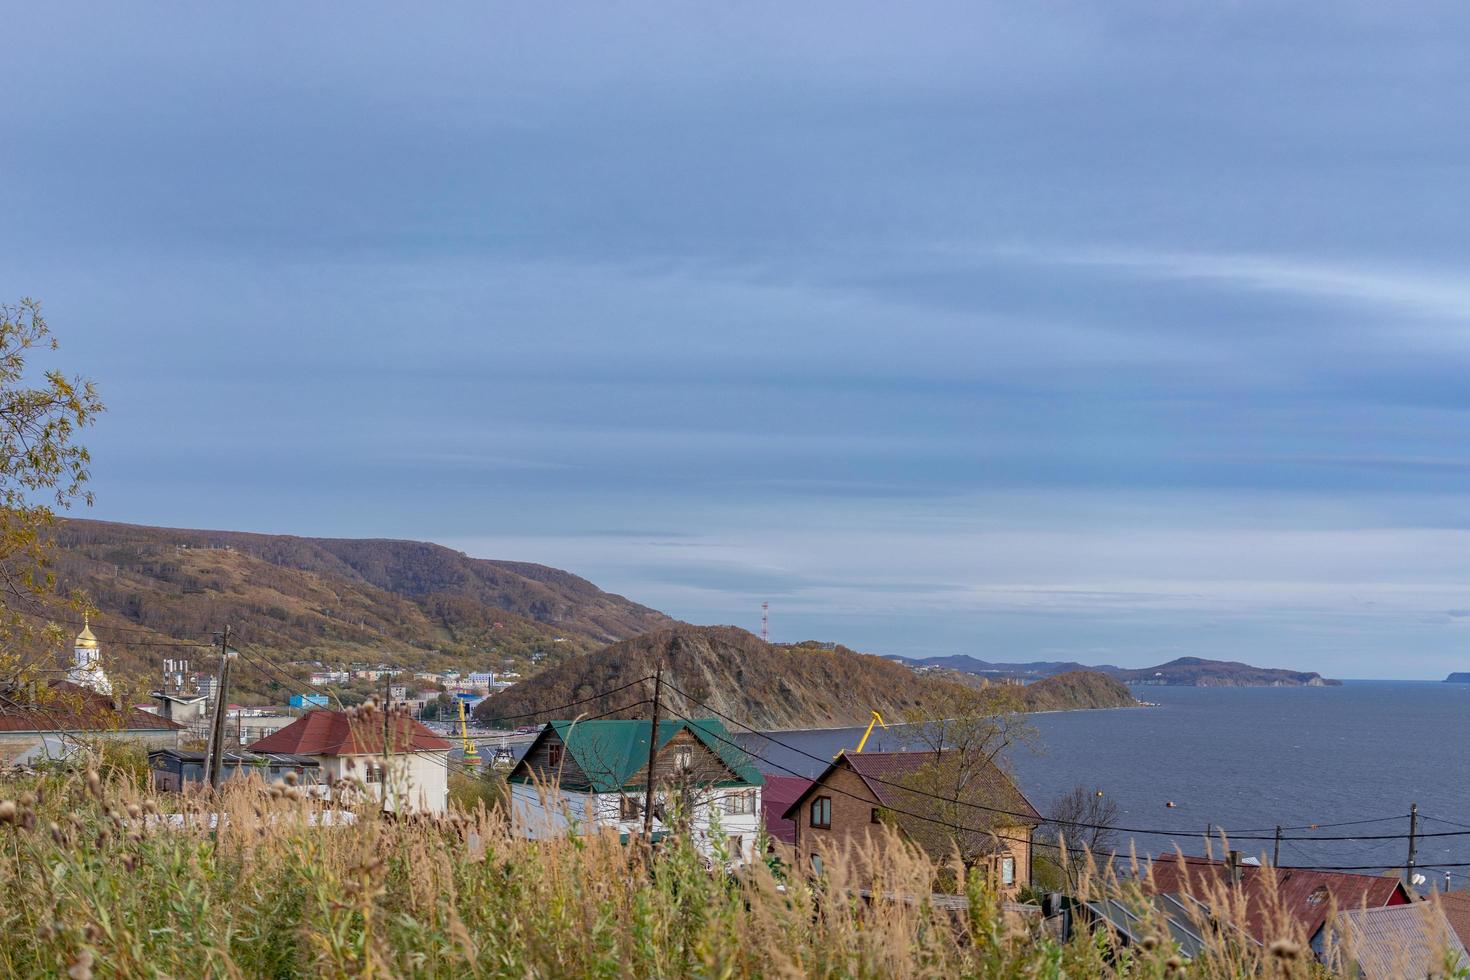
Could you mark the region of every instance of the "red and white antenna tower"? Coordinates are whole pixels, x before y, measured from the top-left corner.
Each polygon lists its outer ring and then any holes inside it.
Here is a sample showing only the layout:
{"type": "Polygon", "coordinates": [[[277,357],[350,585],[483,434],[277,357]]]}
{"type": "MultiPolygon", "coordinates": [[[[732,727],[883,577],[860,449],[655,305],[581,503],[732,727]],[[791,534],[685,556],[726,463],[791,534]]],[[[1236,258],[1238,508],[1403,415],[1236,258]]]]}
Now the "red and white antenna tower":
{"type": "Polygon", "coordinates": [[[762,642],[769,642],[768,621],[768,616],[769,602],[762,602],[761,630],[760,634],[762,642]]]}

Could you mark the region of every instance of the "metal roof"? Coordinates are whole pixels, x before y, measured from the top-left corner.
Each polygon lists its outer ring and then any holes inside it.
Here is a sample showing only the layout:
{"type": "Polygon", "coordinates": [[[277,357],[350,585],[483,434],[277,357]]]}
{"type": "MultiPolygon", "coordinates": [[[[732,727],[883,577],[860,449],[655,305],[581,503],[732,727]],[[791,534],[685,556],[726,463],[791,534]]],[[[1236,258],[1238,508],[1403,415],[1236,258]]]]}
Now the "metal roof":
{"type": "MultiPolygon", "coordinates": [[[[517,781],[525,781],[525,760],[550,733],[556,734],[586,776],[588,789],[595,792],[615,792],[626,787],[637,773],[647,767],[651,724],[649,720],[607,720],[553,721],[547,723],[508,778],[517,781]]],[[[659,723],[657,746],[661,748],[686,729],[727,766],[734,777],[727,785],[762,785],[764,781],[748,755],[736,746],[721,721],[712,718],[695,720],[664,720],[659,723]]]]}
{"type": "Polygon", "coordinates": [[[1341,946],[1337,953],[1341,958],[1335,966],[1340,970],[1352,963],[1366,980],[1384,978],[1452,976],[1459,969],[1470,967],[1470,955],[1437,906],[1430,902],[1417,902],[1411,905],[1351,910],[1340,913],[1334,923],[1341,932],[1341,946]]]}
{"type": "MultiPolygon", "coordinates": [[[[221,757],[225,763],[252,765],[263,763],[285,766],[318,767],[320,763],[319,758],[315,756],[274,753],[240,752],[224,752],[221,757]]],[[[164,756],[175,758],[183,762],[202,763],[208,753],[200,751],[188,751],[170,748],[151,750],[148,754],[149,758],[164,756]]]]}

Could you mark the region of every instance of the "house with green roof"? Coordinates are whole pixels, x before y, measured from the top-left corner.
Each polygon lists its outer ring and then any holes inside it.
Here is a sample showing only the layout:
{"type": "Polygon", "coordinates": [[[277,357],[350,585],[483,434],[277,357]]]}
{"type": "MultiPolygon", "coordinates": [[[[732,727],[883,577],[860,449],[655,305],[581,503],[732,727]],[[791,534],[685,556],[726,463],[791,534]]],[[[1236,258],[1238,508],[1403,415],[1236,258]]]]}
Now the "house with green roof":
{"type": "MultiPolygon", "coordinates": [[[[553,721],[546,724],[508,777],[513,818],[521,832],[532,838],[610,830],[631,838],[643,833],[652,724],[649,720],[595,720],[587,721],[553,721]]],[[[656,837],[677,827],[687,830],[704,850],[713,852],[716,837],[724,837],[726,852],[739,862],[756,860],[755,841],[760,825],[762,776],[718,719],[660,721],[653,756],[654,791],[653,828],[656,837]]]]}

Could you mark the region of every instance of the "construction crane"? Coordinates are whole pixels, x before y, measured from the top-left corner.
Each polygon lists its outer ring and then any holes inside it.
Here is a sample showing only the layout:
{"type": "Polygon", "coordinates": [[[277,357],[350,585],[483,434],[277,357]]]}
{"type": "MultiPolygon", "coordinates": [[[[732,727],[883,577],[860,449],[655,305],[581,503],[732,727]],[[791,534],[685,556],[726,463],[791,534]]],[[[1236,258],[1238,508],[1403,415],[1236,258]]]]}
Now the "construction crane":
{"type": "Polygon", "coordinates": [[[860,754],[865,746],[872,733],[875,724],[881,726],[886,732],[887,726],[879,712],[875,709],[871,711],[872,717],[865,731],[863,736],[855,750],[855,754],[860,754]]]}
{"type": "MultiPolygon", "coordinates": [[[[863,750],[873,731],[875,725],[880,726],[885,730],[888,728],[881,715],[875,708],[871,712],[871,719],[866,728],[857,746],[854,750],[854,754],[860,754],[863,750]]],[[[834,759],[840,757],[846,750],[840,750],[834,759]]]]}
{"type": "Polygon", "coordinates": [[[478,752],[475,743],[471,741],[468,732],[464,698],[457,698],[460,731],[464,752],[464,759],[468,762],[477,765],[480,761],[478,752]]]}

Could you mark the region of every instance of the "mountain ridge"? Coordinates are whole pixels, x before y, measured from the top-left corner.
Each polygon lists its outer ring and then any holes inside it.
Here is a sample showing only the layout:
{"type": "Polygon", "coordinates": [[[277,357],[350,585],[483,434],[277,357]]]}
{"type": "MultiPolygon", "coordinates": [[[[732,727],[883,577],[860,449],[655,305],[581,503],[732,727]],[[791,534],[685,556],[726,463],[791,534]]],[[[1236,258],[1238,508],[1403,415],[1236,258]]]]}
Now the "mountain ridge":
{"type": "Polygon", "coordinates": [[[418,667],[438,654],[461,661],[525,660],[536,654],[551,657],[575,654],[676,622],[664,614],[606,591],[569,572],[528,562],[479,559],[434,543],[393,539],[316,538],[251,532],[169,528],[66,518],[57,522],[49,555],[62,593],[80,588],[99,611],[91,620],[106,647],[125,662],[156,664],[149,644],[166,640],[209,642],[210,632],[229,622],[241,644],[294,659],[365,660],[418,667]]]}

